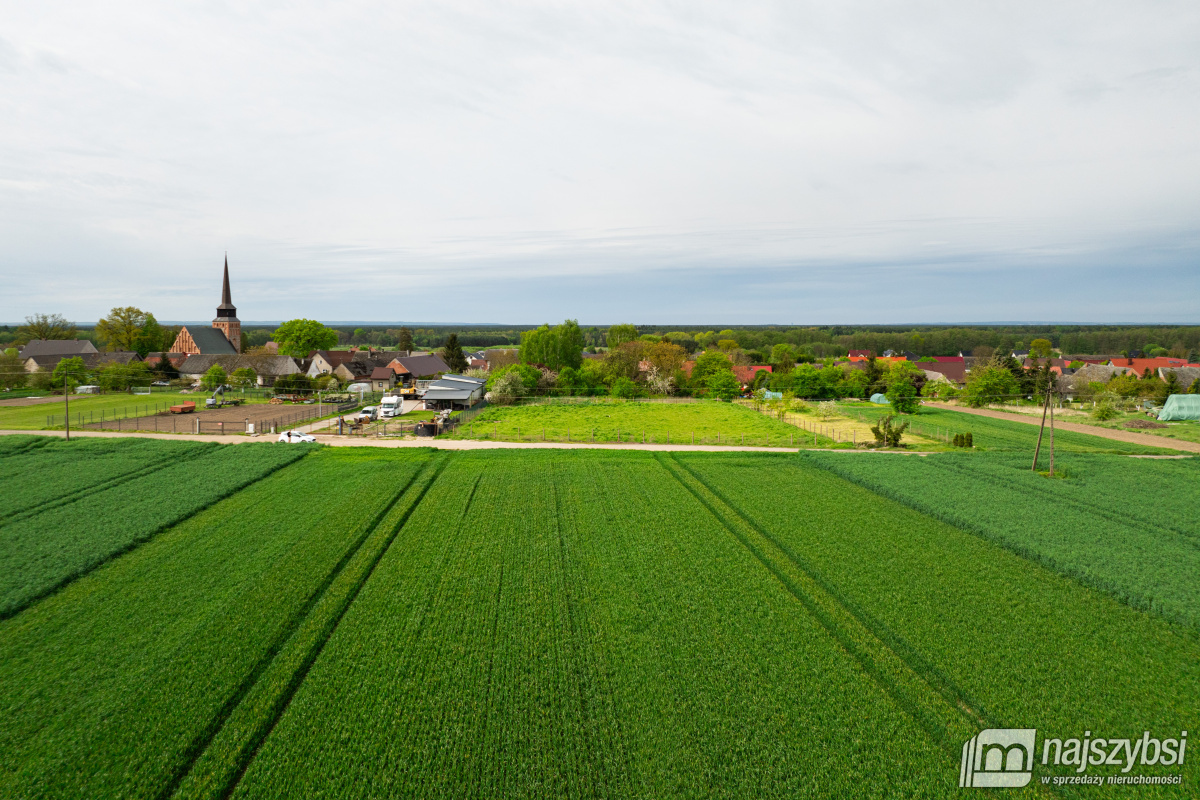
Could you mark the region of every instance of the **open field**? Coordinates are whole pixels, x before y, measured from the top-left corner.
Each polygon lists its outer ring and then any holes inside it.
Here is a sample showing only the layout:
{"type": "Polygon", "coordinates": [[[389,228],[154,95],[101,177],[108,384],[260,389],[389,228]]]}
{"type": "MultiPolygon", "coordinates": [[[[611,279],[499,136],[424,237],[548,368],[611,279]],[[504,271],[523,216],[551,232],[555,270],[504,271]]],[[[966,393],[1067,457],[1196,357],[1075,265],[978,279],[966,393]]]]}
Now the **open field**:
{"type": "MultiPolygon", "coordinates": [[[[570,441],[674,443],[780,446],[790,446],[812,441],[812,433],[803,433],[796,427],[736,404],[713,401],[667,403],[612,400],[600,400],[592,402],[490,406],[446,436],[455,439],[492,439],[525,441],[570,441]]],[[[832,444],[828,436],[817,434],[819,443],[832,444]]]]}
{"type": "MultiPolygon", "coordinates": [[[[1036,726],[1040,735],[1176,736],[1193,728],[1200,703],[1200,643],[1183,593],[1171,597],[1178,615],[1146,612],[1138,598],[1156,597],[1162,576],[1126,569],[1112,542],[1139,532],[1154,564],[1174,556],[1170,525],[1141,523],[1164,495],[1172,519],[1195,519],[1195,463],[1088,456],[1067,463],[1078,479],[1012,478],[1008,456],[983,453],[910,458],[863,454],[693,454],[575,451],[435,451],[250,445],[179,451],[185,442],[88,442],[97,476],[83,497],[48,490],[0,524],[53,535],[46,548],[71,554],[83,546],[102,560],[37,595],[0,625],[0,795],[30,797],[593,796],[616,797],[767,796],[956,797],[961,744],[983,727],[1036,726]],[[1070,577],[1072,565],[1034,552],[1057,545],[1028,532],[1025,551],[953,515],[986,499],[999,526],[1009,518],[995,508],[1014,502],[1067,510],[1124,485],[1138,486],[1127,507],[1129,526],[1108,537],[1089,519],[1080,531],[1098,546],[1090,566],[1115,568],[1129,591],[1099,591],[1070,577]],[[114,552],[112,532],[126,531],[105,509],[121,509],[145,531],[114,552]],[[172,504],[179,470],[242,483],[191,487],[172,504]],[[125,454],[162,466],[127,481],[119,445],[144,449],[125,454]],[[868,475],[839,476],[837,458],[868,475]],[[942,505],[925,511],[912,499],[931,496],[942,505]]],[[[76,443],[3,436],[0,440],[0,485],[6,497],[29,492],[26,469],[49,474],[76,443]]],[[[1183,766],[1139,766],[1139,774],[1183,774],[1183,786],[1140,787],[1139,797],[1188,796],[1200,772],[1189,759],[1183,766]]],[[[42,561],[19,559],[4,570],[39,579],[42,561]]],[[[27,538],[14,537],[0,553],[23,552],[27,538]]],[[[1039,775],[1072,773],[1074,766],[1039,767],[1039,775]]]]}
{"type": "MultiPolygon", "coordinates": [[[[116,415],[127,418],[152,415],[156,412],[187,401],[195,402],[198,408],[203,408],[205,399],[211,395],[201,392],[183,394],[176,392],[156,392],[150,395],[137,395],[122,393],[99,395],[72,395],[69,399],[72,427],[78,427],[100,421],[101,417],[111,419],[116,415]]],[[[10,430],[21,429],[34,430],[63,427],[63,398],[59,396],[56,403],[39,403],[18,406],[12,405],[0,406],[0,429],[10,430]]],[[[267,402],[263,397],[247,398],[247,404],[267,402]]]]}

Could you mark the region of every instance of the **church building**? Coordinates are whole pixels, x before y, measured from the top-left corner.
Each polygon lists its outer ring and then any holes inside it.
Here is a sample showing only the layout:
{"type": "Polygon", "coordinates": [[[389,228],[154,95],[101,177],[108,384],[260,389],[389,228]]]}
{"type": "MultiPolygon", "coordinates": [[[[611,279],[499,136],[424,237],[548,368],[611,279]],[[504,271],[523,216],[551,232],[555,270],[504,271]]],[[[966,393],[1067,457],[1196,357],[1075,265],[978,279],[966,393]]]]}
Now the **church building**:
{"type": "Polygon", "coordinates": [[[221,303],[217,308],[217,314],[210,328],[195,326],[184,326],[178,335],[171,349],[171,353],[186,353],[196,355],[235,355],[241,352],[241,339],[240,322],[236,315],[236,309],[231,300],[228,264],[228,260],[226,255],[221,303]]]}

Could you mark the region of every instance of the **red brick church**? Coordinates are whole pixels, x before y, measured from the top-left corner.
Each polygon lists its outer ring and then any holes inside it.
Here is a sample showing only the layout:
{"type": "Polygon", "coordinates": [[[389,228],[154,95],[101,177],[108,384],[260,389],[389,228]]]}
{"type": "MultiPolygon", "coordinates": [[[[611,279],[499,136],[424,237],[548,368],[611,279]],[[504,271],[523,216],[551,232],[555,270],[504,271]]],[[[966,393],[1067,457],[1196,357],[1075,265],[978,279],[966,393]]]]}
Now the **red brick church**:
{"type": "Polygon", "coordinates": [[[171,353],[179,353],[213,355],[233,355],[241,352],[241,339],[240,322],[236,315],[236,309],[231,300],[228,264],[228,260],[226,255],[221,303],[217,308],[217,314],[210,328],[195,326],[187,326],[183,327],[171,348],[171,353]]]}

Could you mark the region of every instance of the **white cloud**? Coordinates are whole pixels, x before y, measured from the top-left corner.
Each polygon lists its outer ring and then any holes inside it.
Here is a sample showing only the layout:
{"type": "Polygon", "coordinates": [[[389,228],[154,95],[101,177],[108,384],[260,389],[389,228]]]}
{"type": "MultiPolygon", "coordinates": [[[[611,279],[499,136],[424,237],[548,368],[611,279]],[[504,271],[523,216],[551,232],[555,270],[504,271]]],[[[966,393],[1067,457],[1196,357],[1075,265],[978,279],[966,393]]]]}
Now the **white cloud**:
{"type": "Polygon", "coordinates": [[[1169,289],[1170,304],[1150,292],[1105,305],[1148,252],[1163,271],[1195,263],[1199,163],[1194,133],[1200,120],[1200,8],[1188,3],[1128,4],[527,3],[285,4],[270,6],[139,4],[9,4],[0,52],[0,271],[9,289],[0,300],[0,320],[53,310],[90,321],[115,304],[140,304],[164,318],[207,318],[223,252],[229,249],[242,318],[542,320],[569,316],[612,321],[646,305],[645,318],[700,320],[723,309],[689,287],[741,297],[740,321],[807,321],[805,314],[842,307],[837,291],[856,290],[855,321],[1026,319],[1027,301],[997,288],[1059,270],[1096,298],[1093,315],[1085,294],[1076,301],[1072,319],[1195,319],[1197,281],[1169,289]],[[905,273],[887,301],[863,290],[875,275],[905,273]],[[979,288],[932,306],[948,273],[979,288]],[[633,296],[649,284],[676,287],[654,305],[633,296]],[[573,291],[591,281],[626,287],[627,292],[573,291]],[[440,287],[459,299],[451,311],[429,290],[440,287]],[[813,276],[818,266],[841,275],[840,287],[813,276]]]}

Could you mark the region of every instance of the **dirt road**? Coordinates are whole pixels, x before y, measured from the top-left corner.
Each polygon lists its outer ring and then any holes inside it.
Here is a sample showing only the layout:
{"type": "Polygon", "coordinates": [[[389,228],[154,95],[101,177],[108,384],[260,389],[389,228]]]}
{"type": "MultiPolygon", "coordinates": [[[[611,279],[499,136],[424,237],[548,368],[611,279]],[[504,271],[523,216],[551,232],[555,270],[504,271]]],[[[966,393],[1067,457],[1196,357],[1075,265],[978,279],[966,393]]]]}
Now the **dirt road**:
{"type": "MultiPolygon", "coordinates": [[[[1055,429],[1087,434],[1118,441],[1192,453],[1200,453],[1200,443],[1196,443],[1128,431],[1121,431],[1083,424],[1066,422],[1055,419],[1055,429]]],[[[1041,417],[986,409],[975,409],[934,402],[926,402],[925,406],[956,412],[1035,425],[1041,424],[1041,417]]]]}
{"type": "MultiPolygon", "coordinates": [[[[444,450],[522,449],[580,449],[694,452],[759,452],[796,453],[799,448],[793,448],[710,445],[622,444],[546,442],[516,442],[432,439],[375,439],[366,437],[336,436],[320,435],[317,442],[331,446],[403,448],[408,447],[431,447],[444,450]]],[[[73,431],[71,437],[135,437],[180,440],[190,440],[231,444],[258,442],[274,442],[277,437],[273,435],[251,436],[246,435],[145,433],[88,430],[73,431]]],[[[64,437],[63,431],[0,430],[0,435],[38,435],[64,437]]]]}

